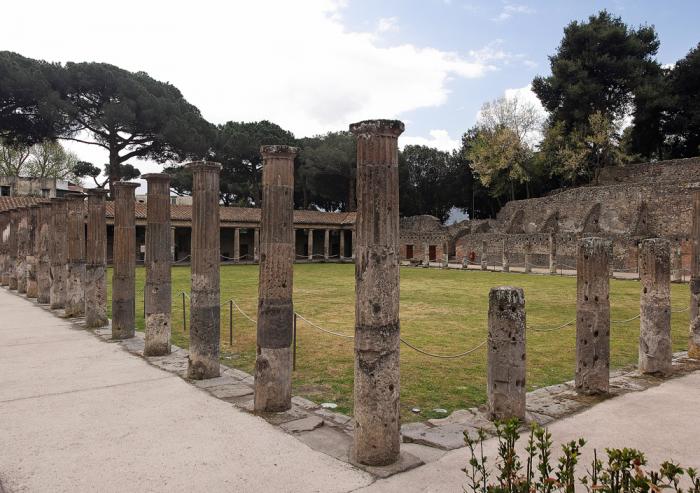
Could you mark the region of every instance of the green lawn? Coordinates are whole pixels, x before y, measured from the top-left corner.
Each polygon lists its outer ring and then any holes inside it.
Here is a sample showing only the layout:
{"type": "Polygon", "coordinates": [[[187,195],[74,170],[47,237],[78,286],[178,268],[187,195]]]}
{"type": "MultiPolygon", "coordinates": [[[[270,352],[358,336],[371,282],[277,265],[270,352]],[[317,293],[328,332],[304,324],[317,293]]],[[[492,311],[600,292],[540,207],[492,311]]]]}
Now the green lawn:
{"type": "MultiPolygon", "coordinates": [[[[407,268],[401,270],[401,324],[403,338],[415,345],[434,353],[454,354],[475,346],[485,339],[489,288],[500,285],[520,286],[525,290],[528,326],[533,327],[553,327],[575,318],[575,278],[486,272],[407,268]]],[[[441,407],[450,411],[480,404],[485,401],[486,371],[486,349],[482,348],[464,358],[448,360],[427,357],[401,345],[401,396],[403,421],[409,421],[433,416],[432,409],[441,407]],[[417,416],[409,411],[414,407],[422,408],[422,416],[417,416]]],[[[352,340],[324,334],[300,321],[298,327],[297,369],[294,375],[294,393],[318,402],[336,402],[342,412],[352,412],[353,348],[352,340]]],[[[354,266],[349,264],[296,264],[295,268],[294,299],[296,312],[326,328],[346,334],[352,334],[354,317],[354,266]]],[[[575,328],[571,326],[552,332],[527,331],[528,388],[532,389],[572,379],[574,374],[575,328]]],[[[251,372],[255,358],[255,325],[233,309],[233,345],[229,345],[229,307],[227,303],[222,308],[221,325],[222,363],[251,372]]],[[[255,319],[256,313],[258,267],[253,265],[221,266],[221,302],[234,298],[241,308],[255,319]]],[[[612,368],[636,363],[637,358],[639,320],[614,325],[611,331],[612,368]]],[[[627,319],[639,314],[639,283],[635,281],[611,281],[612,320],[627,319]]],[[[173,267],[173,344],[188,347],[188,333],[183,333],[182,291],[189,292],[190,272],[189,267],[173,267]]],[[[672,314],[674,350],[684,350],[687,340],[688,312],[672,314]]],[[[143,330],[143,300],[144,268],[137,268],[137,325],[143,330]]],[[[672,305],[675,310],[688,305],[688,286],[673,284],[672,289],[672,305]]],[[[110,269],[108,304],[111,304],[111,273],[110,269]]],[[[189,306],[186,319],[189,326],[189,306]]]]}

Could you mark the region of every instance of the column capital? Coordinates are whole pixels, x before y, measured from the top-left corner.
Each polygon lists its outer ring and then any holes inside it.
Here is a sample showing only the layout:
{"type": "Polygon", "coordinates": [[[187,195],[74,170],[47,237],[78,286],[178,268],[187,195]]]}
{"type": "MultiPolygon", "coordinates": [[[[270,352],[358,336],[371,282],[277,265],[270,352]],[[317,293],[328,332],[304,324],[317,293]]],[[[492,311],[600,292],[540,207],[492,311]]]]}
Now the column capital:
{"type": "Polygon", "coordinates": [[[287,145],[263,145],[260,149],[260,153],[264,158],[269,157],[283,157],[294,158],[298,154],[299,148],[287,145]]]}
{"type": "Polygon", "coordinates": [[[374,120],[366,120],[351,124],[349,127],[350,132],[359,137],[367,138],[371,136],[378,135],[390,136],[397,137],[403,133],[405,129],[404,123],[398,120],[380,119],[374,120]]]}
{"type": "Polygon", "coordinates": [[[149,173],[140,176],[148,182],[169,182],[172,178],[170,174],[166,173],[149,173]]]}
{"type": "Polygon", "coordinates": [[[218,172],[222,169],[222,165],[220,163],[212,161],[193,161],[193,162],[184,163],[183,167],[194,172],[195,171],[214,171],[218,172]]]}

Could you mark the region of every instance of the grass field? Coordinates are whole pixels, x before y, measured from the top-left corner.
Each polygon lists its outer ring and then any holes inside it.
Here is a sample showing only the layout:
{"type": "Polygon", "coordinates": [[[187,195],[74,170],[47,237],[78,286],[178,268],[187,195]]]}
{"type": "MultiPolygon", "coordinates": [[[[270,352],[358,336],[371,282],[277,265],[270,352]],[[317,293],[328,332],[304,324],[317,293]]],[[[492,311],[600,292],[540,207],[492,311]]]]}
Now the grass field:
{"type": "MultiPolygon", "coordinates": [[[[575,317],[576,278],[487,272],[407,268],[401,270],[401,323],[402,337],[416,346],[437,354],[455,354],[478,345],[486,338],[488,292],[492,286],[509,285],[522,287],[525,293],[528,329],[527,335],[528,388],[532,389],[572,379],[574,374],[575,326],[549,332],[537,332],[531,328],[557,326],[575,317]]],[[[412,421],[434,416],[433,409],[442,408],[451,411],[480,404],[485,401],[486,371],[486,347],[482,348],[463,358],[446,360],[428,357],[401,345],[401,403],[403,421],[412,421]],[[420,416],[410,412],[415,406],[422,410],[420,416]]],[[[299,320],[297,369],[294,375],[294,393],[318,402],[336,402],[341,412],[351,412],[353,380],[353,341],[323,333],[299,320]]],[[[354,266],[349,264],[296,264],[294,274],[294,309],[308,319],[328,329],[345,334],[353,334],[354,312],[354,266]]],[[[227,304],[221,307],[222,363],[251,372],[255,361],[255,326],[234,309],[234,344],[229,346],[229,308],[227,304]]],[[[221,302],[233,298],[251,317],[256,318],[258,267],[253,265],[221,266],[221,302]]],[[[613,325],[611,332],[611,367],[616,368],[635,363],[637,359],[639,320],[613,325]]],[[[613,320],[624,320],[639,314],[639,283],[635,281],[611,281],[611,308],[613,320]]],[[[190,272],[188,267],[174,267],[172,272],[173,286],[173,344],[188,347],[188,333],[183,333],[181,291],[189,292],[190,272]]],[[[684,349],[687,341],[688,312],[672,315],[672,331],[674,350],[684,349]]],[[[143,330],[143,290],[145,270],[137,268],[137,325],[143,330]]],[[[680,310],[688,305],[688,286],[673,284],[672,289],[672,307],[680,310]]],[[[109,294],[108,307],[111,303],[111,271],[109,272],[109,294]]]]}

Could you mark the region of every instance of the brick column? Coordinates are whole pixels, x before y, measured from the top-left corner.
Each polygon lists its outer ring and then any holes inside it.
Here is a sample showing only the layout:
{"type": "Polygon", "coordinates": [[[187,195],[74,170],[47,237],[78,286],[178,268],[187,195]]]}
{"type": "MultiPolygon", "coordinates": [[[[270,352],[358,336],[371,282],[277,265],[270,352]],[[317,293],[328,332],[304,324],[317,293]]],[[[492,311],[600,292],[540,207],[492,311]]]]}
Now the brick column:
{"type": "Polygon", "coordinates": [[[38,245],[37,266],[37,301],[41,304],[50,304],[51,279],[51,258],[50,254],[51,248],[51,244],[54,240],[51,235],[52,211],[52,205],[49,203],[42,203],[39,210],[36,239],[38,245]]]}
{"type": "Polygon", "coordinates": [[[513,287],[498,287],[490,289],[488,318],[487,391],[489,414],[493,420],[504,420],[514,418],[525,420],[526,404],[526,327],[525,301],[523,289],[513,287]]]}
{"type": "Polygon", "coordinates": [[[0,279],[0,286],[7,286],[9,283],[8,267],[9,261],[9,229],[10,215],[9,211],[2,211],[0,214],[0,279]]]}
{"type": "Polygon", "coordinates": [[[557,242],[555,234],[549,234],[549,271],[550,275],[556,275],[557,267],[557,242]]]}
{"type": "Polygon", "coordinates": [[[313,253],[314,237],[313,239],[314,234],[314,230],[312,229],[307,229],[307,259],[310,261],[314,260],[313,259],[313,253]]]}
{"type": "Polygon", "coordinates": [[[86,326],[92,328],[101,327],[107,325],[108,321],[106,313],[106,252],[107,246],[106,207],[106,191],[102,189],[89,189],[87,203],[87,227],[85,289],[85,308],[86,326]]]}
{"type": "Polygon", "coordinates": [[[17,232],[19,221],[19,211],[16,209],[11,209],[9,212],[10,217],[9,222],[8,247],[8,271],[7,269],[8,285],[9,289],[13,290],[17,290],[17,267],[18,244],[17,232]]]}
{"type": "Polygon", "coordinates": [[[17,256],[16,265],[17,289],[18,293],[26,293],[27,280],[26,265],[26,260],[28,248],[28,207],[20,207],[19,210],[17,232],[17,256]]]}
{"type": "Polygon", "coordinates": [[[68,214],[67,220],[68,254],[65,314],[68,317],[79,317],[84,315],[85,307],[85,297],[84,284],[86,264],[85,249],[85,196],[81,194],[67,194],[67,208],[68,214]]]}
{"type": "Polygon", "coordinates": [[[339,229],[339,259],[342,260],[345,258],[345,232],[343,229],[339,229]]]}
{"type": "Polygon", "coordinates": [[[659,238],[643,240],[640,245],[639,259],[640,285],[641,283],[640,310],[639,368],[642,373],[656,373],[667,374],[671,372],[672,362],[671,318],[670,277],[670,246],[667,240],[659,238]]]}
{"type": "Polygon", "coordinates": [[[689,288],[690,292],[689,316],[690,322],[689,333],[688,356],[696,359],[700,359],[700,190],[694,190],[693,195],[692,229],[691,234],[691,268],[689,288]]]}
{"type": "Polygon", "coordinates": [[[255,369],[255,386],[254,409],[258,412],[278,412],[287,410],[291,408],[292,360],[291,347],[294,318],[293,299],[293,266],[295,251],[293,221],[294,160],[297,148],[281,145],[271,145],[260,148],[263,159],[262,182],[261,234],[261,258],[259,272],[259,286],[257,332],[257,355],[255,369]]]}
{"type": "Polygon", "coordinates": [[[510,268],[509,261],[509,253],[508,249],[507,240],[503,238],[502,247],[502,271],[505,272],[509,272],[510,268]]]}
{"type": "Polygon", "coordinates": [[[140,185],[130,182],[115,182],[113,186],[115,216],[114,220],[112,302],[112,339],[126,339],[134,337],[135,331],[135,274],[136,252],[135,217],[135,190],[140,185]]]}
{"type": "Polygon", "coordinates": [[[399,262],[400,258],[399,235],[398,137],[405,129],[401,121],[374,120],[352,124],[349,129],[357,138],[357,183],[356,310],[354,388],[354,429],[352,459],[360,463],[370,465],[385,465],[393,463],[399,458],[400,446],[399,390],[400,384],[399,358],[400,340],[399,307],[399,262]]]}
{"type": "Polygon", "coordinates": [[[481,255],[480,262],[481,270],[484,271],[488,269],[487,248],[487,242],[483,240],[482,239],[481,250],[481,255]]]}
{"type": "Polygon", "coordinates": [[[254,228],[254,256],[253,258],[254,262],[259,262],[260,258],[260,228],[254,228]]]}
{"type": "Polygon", "coordinates": [[[171,260],[172,256],[171,249],[170,175],[163,173],[141,175],[147,182],[147,217],[145,263],[146,268],[145,301],[145,339],[144,356],[162,356],[170,353],[171,320],[171,260]]]}
{"type": "Polygon", "coordinates": [[[234,228],[234,262],[240,262],[240,228],[234,228]]]}
{"type": "Polygon", "coordinates": [[[610,331],[609,277],[608,270],[613,247],[609,240],[589,237],[579,241],[577,255],[577,307],[576,330],[576,366],[575,385],[578,392],[584,394],[594,394],[607,393],[609,389],[610,331]]]}
{"type": "Polygon", "coordinates": [[[330,257],[330,230],[326,229],[324,231],[324,261],[328,261],[330,257]]]}
{"type": "Polygon", "coordinates": [[[220,350],[220,280],[219,272],[220,250],[219,174],[222,166],[218,163],[201,161],[190,163],[186,166],[193,172],[193,190],[191,255],[192,259],[190,318],[190,348],[187,373],[188,378],[201,380],[220,376],[219,354],[220,350]]]}
{"type": "Polygon", "coordinates": [[[41,206],[37,203],[29,206],[28,211],[28,232],[27,236],[28,240],[26,259],[26,281],[27,285],[26,292],[28,298],[38,298],[37,271],[37,258],[38,256],[37,229],[39,210],[41,206]]]}
{"type": "Polygon", "coordinates": [[[66,199],[62,198],[51,198],[51,221],[49,232],[51,241],[49,250],[50,256],[50,270],[51,276],[50,299],[50,307],[53,309],[61,309],[65,307],[66,299],[66,287],[68,255],[67,224],[67,208],[66,199]]]}

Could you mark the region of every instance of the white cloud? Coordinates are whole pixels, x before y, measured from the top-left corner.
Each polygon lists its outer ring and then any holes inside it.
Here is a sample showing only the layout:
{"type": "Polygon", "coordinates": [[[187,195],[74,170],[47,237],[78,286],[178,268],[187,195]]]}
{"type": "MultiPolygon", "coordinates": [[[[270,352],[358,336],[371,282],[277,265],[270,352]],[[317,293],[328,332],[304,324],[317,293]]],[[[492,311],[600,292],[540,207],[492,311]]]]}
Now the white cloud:
{"type": "Polygon", "coordinates": [[[492,18],[493,21],[498,21],[498,22],[507,20],[517,14],[530,14],[535,13],[534,9],[526,5],[509,3],[510,2],[505,2],[501,11],[496,17],[492,18]]]}
{"type": "MultiPolygon", "coordinates": [[[[32,30],[20,22],[6,24],[0,32],[0,46],[27,56],[54,61],[99,61],[111,63],[130,70],[144,70],[157,79],[172,82],[211,122],[271,120],[301,136],[348,128],[349,123],[368,118],[397,118],[414,109],[440,106],[448,100],[450,79],[482,78],[506,59],[506,53],[496,45],[461,54],[407,43],[381,46],[375,33],[348,30],[343,23],[344,2],[337,0],[226,2],[203,0],[197,2],[124,0],[117,7],[86,0],[77,0],[69,3],[44,0],[37,2],[8,2],[3,7],[3,15],[9,19],[32,19],[32,30]]],[[[383,30],[396,27],[395,18],[382,21],[383,30]]]]}
{"type": "MultiPolygon", "coordinates": [[[[546,119],[548,115],[546,110],[542,105],[538,97],[532,90],[531,84],[518,88],[510,88],[505,90],[503,96],[507,99],[512,99],[517,98],[518,102],[534,107],[542,122],[546,119]]],[[[537,145],[542,140],[543,135],[541,130],[537,130],[528,135],[527,140],[533,145],[537,145]]],[[[480,110],[476,113],[475,120],[479,121],[481,114],[480,110]]]]}
{"type": "Polygon", "coordinates": [[[397,17],[390,17],[386,18],[380,18],[377,24],[376,32],[380,33],[391,32],[396,32],[399,30],[398,19],[397,17]]]}
{"type": "Polygon", "coordinates": [[[399,143],[402,148],[408,145],[420,145],[432,147],[444,151],[451,151],[457,149],[461,144],[461,139],[452,139],[447,131],[442,129],[434,129],[429,132],[430,138],[414,136],[403,136],[399,139],[399,143]]]}

